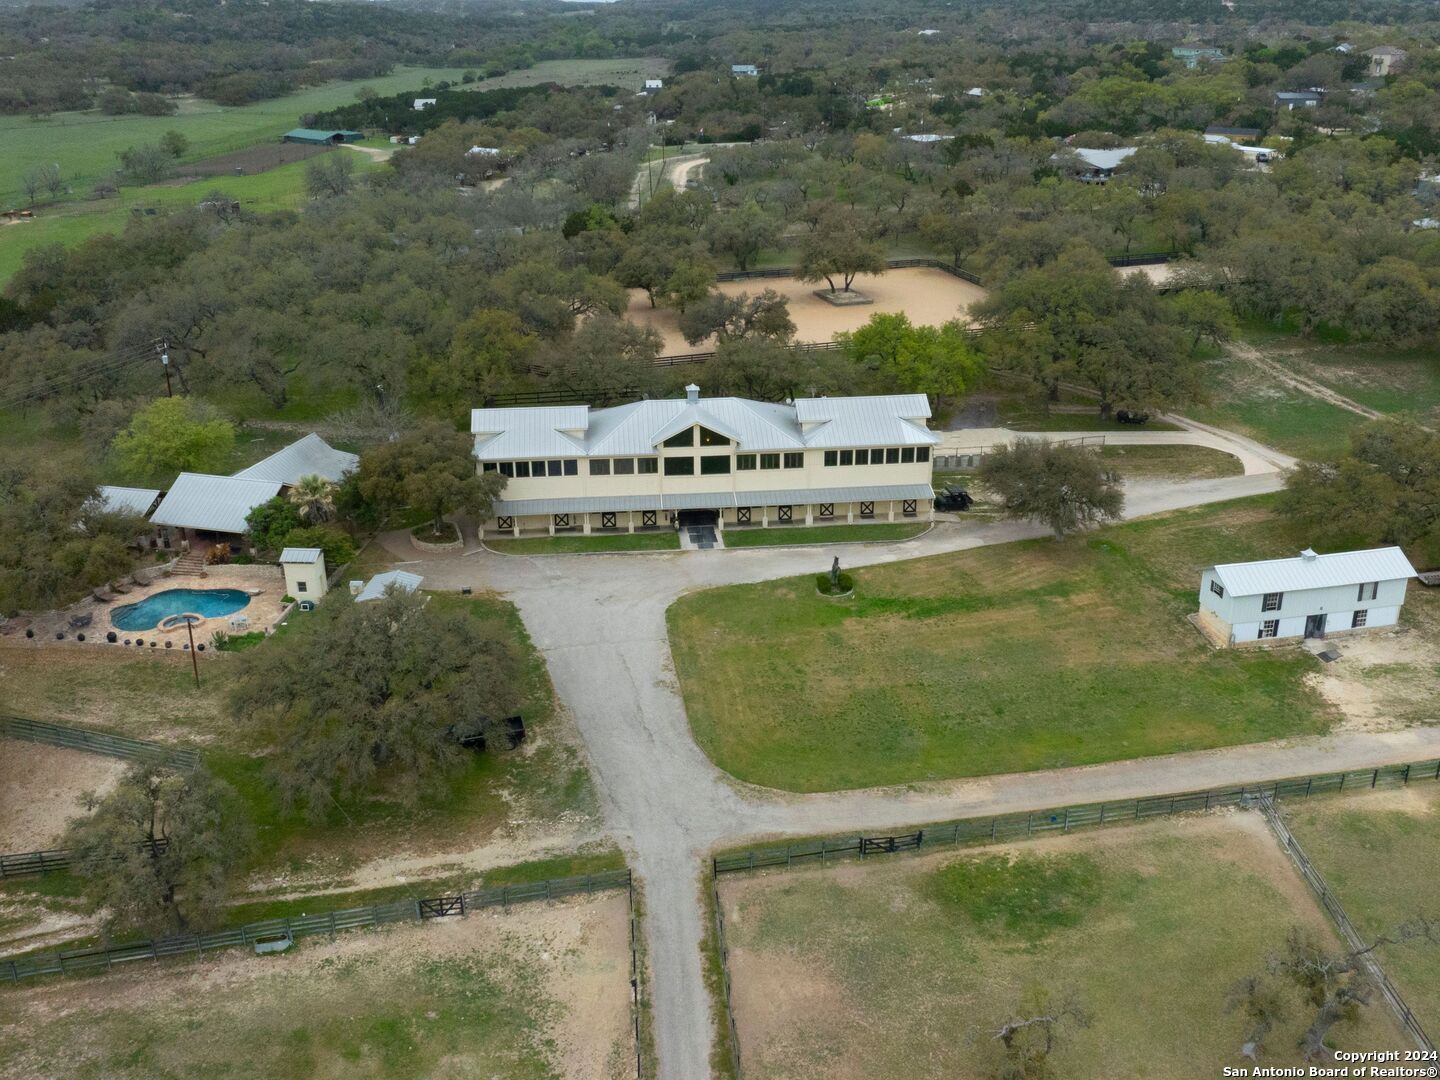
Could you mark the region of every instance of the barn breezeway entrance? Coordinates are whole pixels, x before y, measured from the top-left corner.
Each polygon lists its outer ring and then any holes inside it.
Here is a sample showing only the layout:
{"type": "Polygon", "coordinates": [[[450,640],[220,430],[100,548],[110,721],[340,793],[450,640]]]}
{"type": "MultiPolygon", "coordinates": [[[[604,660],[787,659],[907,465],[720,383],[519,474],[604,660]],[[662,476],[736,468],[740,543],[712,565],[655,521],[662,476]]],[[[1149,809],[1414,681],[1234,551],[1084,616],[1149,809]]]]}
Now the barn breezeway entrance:
{"type": "Polygon", "coordinates": [[[718,537],[717,529],[719,520],[719,511],[712,509],[678,511],[677,521],[684,538],[689,541],[687,546],[708,550],[721,546],[718,537]]]}

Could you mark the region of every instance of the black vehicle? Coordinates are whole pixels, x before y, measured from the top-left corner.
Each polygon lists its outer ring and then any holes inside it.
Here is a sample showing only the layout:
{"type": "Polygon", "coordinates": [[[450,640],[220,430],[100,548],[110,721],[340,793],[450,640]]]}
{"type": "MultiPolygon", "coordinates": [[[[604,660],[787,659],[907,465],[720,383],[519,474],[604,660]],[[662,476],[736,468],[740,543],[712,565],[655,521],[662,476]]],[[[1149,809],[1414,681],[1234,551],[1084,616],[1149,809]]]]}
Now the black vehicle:
{"type": "Polygon", "coordinates": [[[1116,412],[1116,421],[1123,424],[1145,424],[1150,418],[1149,412],[1132,412],[1123,409],[1116,412]]]}
{"type": "Polygon", "coordinates": [[[935,498],[935,509],[941,511],[962,512],[968,510],[974,501],[967,491],[953,485],[947,485],[935,498]]]}

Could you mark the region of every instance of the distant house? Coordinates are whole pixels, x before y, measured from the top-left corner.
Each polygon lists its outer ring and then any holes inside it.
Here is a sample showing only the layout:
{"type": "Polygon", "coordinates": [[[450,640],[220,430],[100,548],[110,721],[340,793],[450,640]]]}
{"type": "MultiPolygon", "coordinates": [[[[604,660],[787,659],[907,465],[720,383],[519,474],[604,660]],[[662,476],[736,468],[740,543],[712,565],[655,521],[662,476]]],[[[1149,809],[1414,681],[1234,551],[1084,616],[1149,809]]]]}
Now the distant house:
{"type": "Polygon", "coordinates": [[[237,478],[279,482],[288,486],[296,483],[304,476],[319,475],[333,483],[338,483],[359,464],[358,455],[334,449],[317,434],[312,432],[253,465],[234,474],[237,478]]]}
{"type": "Polygon", "coordinates": [[[306,128],[295,128],[282,135],[282,142],[309,144],[336,144],[357,142],[364,137],[363,132],[340,129],[323,130],[306,128]]]}
{"type": "Polygon", "coordinates": [[[1177,46],[1171,49],[1172,58],[1183,61],[1186,67],[1190,69],[1196,68],[1202,63],[1222,63],[1226,58],[1222,50],[1212,47],[1177,46]]]}
{"type": "Polygon", "coordinates": [[[501,153],[500,148],[492,147],[473,146],[466,152],[467,156],[484,157],[498,157],[501,153]]]}
{"type": "Polygon", "coordinates": [[[1386,77],[1398,71],[1408,59],[1407,51],[1396,47],[1388,46],[1379,46],[1365,51],[1364,55],[1369,59],[1369,74],[1373,77],[1386,77]]]}
{"type": "Polygon", "coordinates": [[[1422,173],[1417,179],[1414,191],[1415,196],[1423,202],[1432,203],[1440,200],[1440,173],[1422,173]]]}
{"type": "Polygon", "coordinates": [[[1311,90],[1312,91],[1279,91],[1274,94],[1274,104],[1278,107],[1283,107],[1288,111],[1292,111],[1297,108],[1310,108],[1318,106],[1323,101],[1323,93],[1311,90]]]}
{"type": "Polygon", "coordinates": [[[170,541],[234,542],[247,531],[246,518],[253,509],[280,494],[283,486],[280,482],[181,472],[150,517],[151,524],[161,527],[168,546],[170,541]]]}
{"type": "Polygon", "coordinates": [[[1399,547],[1319,555],[1309,548],[1295,558],[1217,565],[1202,572],[1199,620],[1208,636],[1231,645],[1297,638],[1322,638],[1332,633],[1391,626],[1397,623],[1409,580],[1416,571],[1399,547]]]}
{"type": "Polygon", "coordinates": [[[1072,148],[1072,152],[1079,161],[1079,166],[1072,174],[1074,178],[1086,183],[1104,184],[1110,179],[1117,167],[1137,151],[1137,146],[1108,149],[1072,148]]]}
{"type": "Polygon", "coordinates": [[[904,140],[925,144],[932,144],[941,142],[947,140],[953,139],[955,135],[947,135],[928,133],[901,135],[904,140]]]}
{"type": "Polygon", "coordinates": [[[438,100],[437,98],[418,98],[413,100],[412,109],[415,111],[422,111],[427,108],[436,105],[438,100]]]}
{"type": "Polygon", "coordinates": [[[731,65],[731,76],[748,76],[753,77],[759,75],[758,66],[751,64],[735,64],[731,65]]]}
{"type": "Polygon", "coordinates": [[[1284,156],[1279,152],[1267,147],[1243,143],[1237,138],[1219,134],[1211,134],[1207,132],[1204,136],[1204,140],[1209,144],[1227,146],[1245,155],[1252,164],[1265,164],[1284,156]]]}
{"type": "Polygon", "coordinates": [[[663,80],[656,78],[644,80],[643,89],[647,92],[653,92],[658,91],[663,88],[663,80]]]}
{"type": "Polygon", "coordinates": [[[936,29],[928,28],[917,31],[917,35],[920,36],[928,37],[937,35],[940,32],[936,29]]]}
{"type": "Polygon", "coordinates": [[[101,512],[147,518],[164,493],[160,490],[154,489],[101,485],[98,489],[95,505],[101,512]]]}
{"type": "Polygon", "coordinates": [[[981,98],[986,96],[987,92],[984,88],[976,86],[970,88],[965,91],[965,96],[972,98],[981,98]]]}

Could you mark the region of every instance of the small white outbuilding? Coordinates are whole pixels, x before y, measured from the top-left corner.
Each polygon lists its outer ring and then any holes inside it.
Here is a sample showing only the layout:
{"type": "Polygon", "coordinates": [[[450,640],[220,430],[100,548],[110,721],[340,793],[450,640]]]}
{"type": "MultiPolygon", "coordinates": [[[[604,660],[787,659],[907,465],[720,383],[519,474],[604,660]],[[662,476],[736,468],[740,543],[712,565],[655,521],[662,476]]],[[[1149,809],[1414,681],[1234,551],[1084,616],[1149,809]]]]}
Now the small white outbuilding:
{"type": "Polygon", "coordinates": [[[1202,572],[1199,619],[1209,635],[1232,646],[1275,639],[1322,638],[1335,633],[1394,625],[1398,621],[1409,579],[1417,573],[1399,546],[1320,555],[1308,548],[1295,558],[1217,565],[1202,572]]]}
{"type": "Polygon", "coordinates": [[[280,561],[284,575],[286,594],[295,597],[298,602],[308,601],[317,602],[327,593],[327,577],[323,552],[321,548],[297,548],[287,547],[281,552],[280,561]]]}

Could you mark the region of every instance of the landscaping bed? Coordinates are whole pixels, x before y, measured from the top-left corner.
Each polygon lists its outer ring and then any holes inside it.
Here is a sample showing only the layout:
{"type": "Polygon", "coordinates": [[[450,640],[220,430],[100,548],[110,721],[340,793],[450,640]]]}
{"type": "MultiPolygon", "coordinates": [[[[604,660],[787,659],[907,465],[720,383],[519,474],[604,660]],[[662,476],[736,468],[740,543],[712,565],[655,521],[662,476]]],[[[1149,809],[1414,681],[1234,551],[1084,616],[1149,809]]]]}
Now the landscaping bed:
{"type": "Polygon", "coordinates": [[[1342,714],[1311,685],[1320,663],[1300,648],[1255,652],[1213,651],[1185,620],[1195,609],[1200,570],[1217,562],[1290,554],[1300,546],[1262,501],[1249,500],[1116,526],[1058,542],[1048,539],[988,547],[854,571],[855,597],[838,601],[817,595],[813,576],[694,592],[671,606],[668,619],[675,663],[695,738],[716,764],[745,781],[795,791],[819,791],[1077,765],[1325,732],[1342,714]]]}
{"type": "MultiPolygon", "coordinates": [[[[1338,939],[1257,812],[1227,812],[935,856],[887,856],[842,866],[720,878],[736,1024],[747,1075],[862,1080],[877,1077],[970,1077],[999,1075],[1000,1045],[993,1034],[1006,1020],[1057,1011],[1070,1002],[1087,1015],[1089,1025],[1061,1024],[1047,1075],[1188,1080],[1247,1063],[1239,1054],[1250,1021],[1228,1003],[1236,982],[1261,973],[1296,925],[1338,949],[1338,939]]],[[[1407,1045],[1380,1001],[1331,1033],[1334,1046],[1354,1050],[1407,1045]]],[[[1269,1036],[1262,1064],[1301,1065],[1297,1042],[1310,1014],[1290,983],[1284,985],[1285,1017],[1269,1036]]]]}

